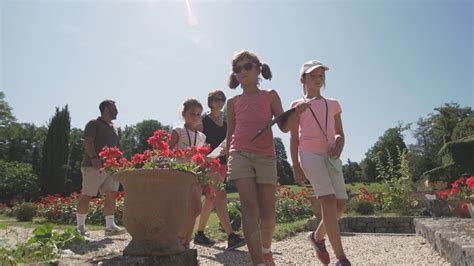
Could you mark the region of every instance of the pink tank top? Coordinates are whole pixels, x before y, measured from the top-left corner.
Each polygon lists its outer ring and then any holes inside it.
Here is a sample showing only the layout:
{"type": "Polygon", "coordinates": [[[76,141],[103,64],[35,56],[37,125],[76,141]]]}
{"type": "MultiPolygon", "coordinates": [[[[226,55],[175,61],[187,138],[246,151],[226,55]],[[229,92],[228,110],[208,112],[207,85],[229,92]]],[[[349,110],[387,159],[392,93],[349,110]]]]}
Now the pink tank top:
{"type": "Polygon", "coordinates": [[[265,131],[265,132],[252,142],[252,139],[262,127],[271,121],[273,116],[271,108],[271,100],[270,91],[260,90],[256,94],[249,96],[243,94],[238,96],[237,97],[234,104],[235,120],[235,129],[231,139],[230,152],[235,151],[241,151],[250,152],[261,155],[275,156],[275,151],[273,141],[273,134],[271,129],[265,131]]]}

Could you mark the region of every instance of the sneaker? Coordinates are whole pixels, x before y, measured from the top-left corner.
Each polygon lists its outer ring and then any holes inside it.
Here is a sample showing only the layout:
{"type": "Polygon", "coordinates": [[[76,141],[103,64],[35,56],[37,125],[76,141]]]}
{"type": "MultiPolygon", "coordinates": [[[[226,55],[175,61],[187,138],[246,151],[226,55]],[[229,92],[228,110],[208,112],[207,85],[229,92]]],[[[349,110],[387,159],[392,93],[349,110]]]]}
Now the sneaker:
{"type": "Polygon", "coordinates": [[[105,236],[110,236],[121,235],[126,233],[126,230],[120,227],[116,226],[115,226],[111,228],[106,228],[105,231],[105,236]]]}
{"type": "Polygon", "coordinates": [[[265,265],[275,265],[274,258],[273,260],[272,252],[267,252],[269,253],[263,253],[263,257],[265,265]]]}
{"type": "Polygon", "coordinates": [[[214,241],[207,237],[204,233],[200,232],[197,232],[195,235],[194,239],[194,243],[200,245],[207,246],[211,246],[215,244],[215,241],[214,241]]]}
{"type": "Polygon", "coordinates": [[[351,265],[350,261],[346,258],[340,260],[338,260],[335,265],[338,266],[351,266],[351,265]]]}
{"type": "Polygon", "coordinates": [[[329,264],[330,262],[330,257],[325,245],[325,241],[324,239],[316,241],[314,238],[314,232],[311,232],[307,237],[309,242],[310,242],[316,252],[316,254],[321,263],[325,264],[329,264]]]}
{"type": "Polygon", "coordinates": [[[86,230],[84,226],[78,226],[80,227],[76,227],[76,231],[81,235],[83,236],[87,236],[88,234],[88,232],[86,230]]]}
{"type": "Polygon", "coordinates": [[[228,236],[227,249],[228,250],[232,250],[245,245],[246,244],[245,239],[242,238],[234,233],[233,233],[228,236]]]}

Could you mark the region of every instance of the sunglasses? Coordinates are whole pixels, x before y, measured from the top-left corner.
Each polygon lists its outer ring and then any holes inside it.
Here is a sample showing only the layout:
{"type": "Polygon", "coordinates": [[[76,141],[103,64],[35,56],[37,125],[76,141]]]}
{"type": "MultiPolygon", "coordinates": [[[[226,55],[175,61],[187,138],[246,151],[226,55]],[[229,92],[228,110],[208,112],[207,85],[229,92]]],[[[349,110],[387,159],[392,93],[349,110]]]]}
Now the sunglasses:
{"type": "Polygon", "coordinates": [[[233,67],[233,71],[235,74],[239,74],[242,70],[243,69],[245,69],[247,71],[251,70],[254,66],[254,63],[248,62],[250,63],[245,63],[245,64],[241,66],[239,65],[240,66],[235,66],[233,67]]]}

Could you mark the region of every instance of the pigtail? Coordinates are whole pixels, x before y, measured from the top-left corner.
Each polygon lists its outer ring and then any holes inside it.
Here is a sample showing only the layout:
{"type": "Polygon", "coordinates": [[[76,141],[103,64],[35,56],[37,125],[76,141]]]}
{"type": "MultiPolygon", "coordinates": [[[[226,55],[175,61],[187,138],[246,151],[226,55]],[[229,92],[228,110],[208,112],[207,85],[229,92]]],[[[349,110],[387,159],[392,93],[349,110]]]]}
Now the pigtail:
{"type": "Polygon", "coordinates": [[[262,64],[261,69],[261,74],[263,77],[264,78],[268,80],[271,80],[272,76],[272,74],[270,68],[267,64],[263,63],[265,64],[262,64]]]}
{"type": "Polygon", "coordinates": [[[237,79],[236,75],[232,72],[229,75],[228,80],[228,84],[229,88],[233,89],[237,88],[240,84],[240,83],[237,79]]]}

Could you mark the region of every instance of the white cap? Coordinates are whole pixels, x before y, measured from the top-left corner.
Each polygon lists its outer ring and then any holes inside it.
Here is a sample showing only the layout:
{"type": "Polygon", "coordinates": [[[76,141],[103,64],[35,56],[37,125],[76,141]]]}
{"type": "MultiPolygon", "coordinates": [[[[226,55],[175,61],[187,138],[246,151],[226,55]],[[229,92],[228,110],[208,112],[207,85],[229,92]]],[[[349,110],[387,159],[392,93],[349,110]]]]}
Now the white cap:
{"type": "Polygon", "coordinates": [[[314,60],[310,60],[312,61],[305,62],[302,66],[300,72],[300,76],[304,76],[302,75],[305,74],[309,73],[315,69],[321,67],[325,69],[326,71],[330,69],[329,68],[321,63],[321,62],[314,60]]]}

